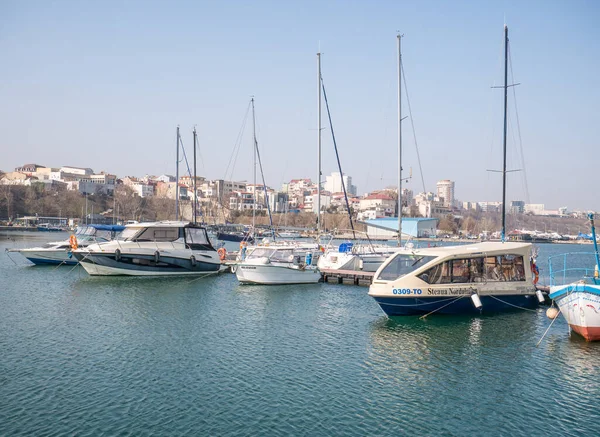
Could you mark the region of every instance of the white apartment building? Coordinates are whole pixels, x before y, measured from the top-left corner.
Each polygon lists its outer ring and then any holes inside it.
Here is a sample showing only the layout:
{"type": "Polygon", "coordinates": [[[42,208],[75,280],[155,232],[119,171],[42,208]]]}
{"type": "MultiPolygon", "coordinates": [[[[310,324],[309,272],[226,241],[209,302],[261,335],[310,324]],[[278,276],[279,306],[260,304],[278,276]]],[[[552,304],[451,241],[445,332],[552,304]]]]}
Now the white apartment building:
{"type": "Polygon", "coordinates": [[[444,205],[451,208],[454,204],[455,199],[454,198],[454,193],[455,185],[454,181],[448,180],[442,180],[437,182],[437,194],[438,198],[443,199],[444,205]]]}
{"type": "MultiPolygon", "coordinates": [[[[334,193],[338,193],[343,192],[342,181],[342,177],[339,172],[333,172],[330,176],[326,176],[326,180],[324,186],[325,190],[334,193]]],[[[352,184],[352,177],[347,175],[343,175],[343,182],[346,189],[347,194],[355,196],[357,195],[357,187],[352,184]]]]}

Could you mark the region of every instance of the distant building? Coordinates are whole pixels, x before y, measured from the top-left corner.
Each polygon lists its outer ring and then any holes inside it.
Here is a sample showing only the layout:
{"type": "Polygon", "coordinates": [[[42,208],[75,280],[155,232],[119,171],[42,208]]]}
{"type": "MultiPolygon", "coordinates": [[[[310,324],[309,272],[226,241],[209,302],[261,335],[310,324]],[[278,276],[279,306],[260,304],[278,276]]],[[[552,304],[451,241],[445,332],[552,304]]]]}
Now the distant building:
{"type": "Polygon", "coordinates": [[[352,177],[347,175],[341,176],[339,172],[333,172],[330,176],[326,176],[326,181],[324,185],[324,189],[329,192],[334,193],[343,192],[342,179],[346,190],[347,194],[357,196],[357,187],[352,184],[352,177]]]}
{"type": "Polygon", "coordinates": [[[442,180],[437,182],[437,195],[443,202],[445,206],[450,207],[454,206],[454,195],[455,183],[450,180],[442,180]]]}
{"type": "Polygon", "coordinates": [[[543,204],[525,204],[524,207],[524,212],[526,213],[530,213],[534,215],[538,215],[542,213],[545,209],[545,205],[543,204]]]}
{"type": "Polygon", "coordinates": [[[91,175],[95,172],[90,168],[84,168],[67,166],[63,166],[62,168],[61,166],[60,172],[68,174],[83,176],[86,176],[91,175]]]}
{"type": "Polygon", "coordinates": [[[30,176],[34,173],[40,168],[41,168],[45,167],[37,164],[26,164],[22,166],[15,168],[15,172],[25,173],[26,174],[30,176]]]}
{"type": "Polygon", "coordinates": [[[509,208],[509,212],[512,214],[520,214],[525,212],[525,202],[523,201],[511,201],[510,204],[509,208]]]}

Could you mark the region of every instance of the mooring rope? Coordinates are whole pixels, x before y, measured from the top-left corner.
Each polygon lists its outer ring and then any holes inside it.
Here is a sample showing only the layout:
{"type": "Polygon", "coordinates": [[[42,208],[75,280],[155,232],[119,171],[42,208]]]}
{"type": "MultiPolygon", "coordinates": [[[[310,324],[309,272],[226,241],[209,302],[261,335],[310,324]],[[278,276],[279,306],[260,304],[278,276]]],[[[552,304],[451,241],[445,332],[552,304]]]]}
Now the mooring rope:
{"type": "Polygon", "coordinates": [[[546,335],[553,324],[558,318],[559,314],[560,315],[561,310],[559,307],[559,310],[556,316],[552,321],[536,345],[537,348],[546,335]]]}
{"type": "Polygon", "coordinates": [[[420,317],[418,318],[421,320],[423,320],[428,316],[450,305],[461,299],[466,296],[459,296],[459,297],[455,299],[447,304],[431,312],[420,317]]]}
{"type": "Polygon", "coordinates": [[[506,305],[523,310],[534,312],[537,312],[537,310],[534,310],[529,308],[521,307],[517,305],[512,304],[496,297],[492,295],[487,296],[487,297],[491,297],[505,304],[506,305]]]}

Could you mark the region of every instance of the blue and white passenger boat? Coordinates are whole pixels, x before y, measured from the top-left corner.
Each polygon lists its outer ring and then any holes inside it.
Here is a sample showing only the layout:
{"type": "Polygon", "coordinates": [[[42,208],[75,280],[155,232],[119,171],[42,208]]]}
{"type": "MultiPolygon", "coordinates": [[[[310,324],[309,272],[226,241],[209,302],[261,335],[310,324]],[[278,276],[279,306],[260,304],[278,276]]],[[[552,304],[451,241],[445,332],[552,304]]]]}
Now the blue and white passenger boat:
{"type": "Polygon", "coordinates": [[[90,275],[123,275],[146,276],[196,275],[219,271],[221,264],[217,252],[210,242],[205,228],[196,224],[178,221],[162,221],[149,223],[140,223],[128,225],[115,241],[91,245],[86,248],[74,251],[75,256],[90,275]]]}
{"type": "Polygon", "coordinates": [[[469,245],[415,249],[412,253],[400,252],[390,257],[377,271],[368,294],[373,297],[388,316],[415,315],[423,315],[432,313],[449,314],[472,314],[493,313],[511,310],[536,307],[544,298],[536,291],[530,266],[531,252],[531,244],[508,242],[486,242],[469,245]]]}
{"type": "Polygon", "coordinates": [[[37,265],[46,264],[56,264],[74,265],[78,262],[71,252],[74,246],[84,248],[91,244],[108,242],[115,238],[117,234],[126,228],[120,225],[109,225],[89,224],[78,227],[74,235],[68,240],[59,241],[46,243],[44,246],[24,249],[10,249],[9,252],[14,252],[19,253],[33,263],[37,265]]]}
{"type": "Polygon", "coordinates": [[[594,222],[594,215],[590,213],[588,217],[591,223],[592,237],[594,244],[594,252],[595,264],[594,268],[571,267],[569,260],[576,259],[579,263],[585,256],[589,257],[592,253],[574,253],[557,255],[549,258],[550,284],[550,292],[549,297],[554,300],[569,325],[570,329],[583,337],[588,341],[600,341],[600,257],[596,237],[594,222]],[[564,261],[562,269],[558,270],[553,267],[553,258],[564,261]],[[570,282],[569,281],[575,271],[582,275],[577,280],[570,282]]]}

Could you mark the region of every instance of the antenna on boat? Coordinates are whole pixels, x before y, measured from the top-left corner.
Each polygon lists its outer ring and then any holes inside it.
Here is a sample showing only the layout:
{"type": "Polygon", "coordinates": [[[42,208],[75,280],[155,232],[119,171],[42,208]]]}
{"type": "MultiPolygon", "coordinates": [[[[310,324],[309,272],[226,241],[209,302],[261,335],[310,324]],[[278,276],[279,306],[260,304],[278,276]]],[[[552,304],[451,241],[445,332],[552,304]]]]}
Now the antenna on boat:
{"type": "Polygon", "coordinates": [[[197,164],[196,157],[197,139],[197,135],[196,128],[194,125],[193,136],[193,145],[194,151],[193,155],[194,167],[194,178],[193,187],[194,193],[193,200],[194,198],[193,211],[193,223],[196,224],[197,222],[197,164]]]}
{"type": "Polygon", "coordinates": [[[402,224],[402,180],[401,176],[402,166],[402,129],[401,125],[402,119],[401,94],[401,78],[402,66],[401,43],[402,33],[401,35],[398,30],[397,38],[398,58],[398,137],[398,182],[397,187],[398,191],[397,195],[398,201],[398,246],[401,246],[402,224]]]}
{"type": "Polygon", "coordinates": [[[178,124],[177,128],[176,151],[176,184],[175,189],[176,209],[175,220],[178,220],[179,216],[179,154],[180,132],[180,128],[178,124]]]}
{"type": "Polygon", "coordinates": [[[254,108],[254,96],[251,96],[252,115],[253,123],[253,186],[254,184],[253,191],[253,205],[252,228],[253,237],[255,233],[256,201],[256,146],[255,148],[256,142],[256,131],[255,133],[256,128],[254,108]]]}
{"type": "MultiPolygon", "coordinates": [[[[509,41],[508,34],[508,27],[505,23],[504,28],[504,52],[505,56],[504,69],[504,85],[492,87],[493,88],[504,88],[504,109],[503,132],[503,168],[501,172],[503,177],[502,194],[502,218],[501,241],[504,242],[506,235],[506,180],[507,168],[506,170],[507,154],[506,146],[507,140],[507,102],[508,88],[517,85],[520,83],[508,85],[508,45],[509,41]]],[[[519,170],[511,170],[515,172],[519,170]]]]}
{"type": "Polygon", "coordinates": [[[322,118],[321,113],[321,63],[320,42],[319,44],[319,51],[317,54],[318,78],[318,126],[317,130],[318,136],[318,168],[317,191],[317,238],[318,240],[321,230],[321,176],[322,172],[321,167],[321,132],[322,128],[321,123],[322,118]]]}
{"type": "Polygon", "coordinates": [[[598,280],[597,276],[596,276],[600,270],[600,258],[597,241],[594,222],[594,214],[589,212],[588,217],[589,219],[591,224],[591,228],[592,236],[594,247],[596,262],[596,266],[595,273],[594,277],[596,282],[598,280]]]}
{"type": "MultiPolygon", "coordinates": [[[[253,124],[254,124],[253,131],[253,139],[254,145],[255,159],[257,156],[263,184],[264,197],[269,217],[269,221],[273,240],[275,240],[275,230],[273,226],[273,223],[267,188],[265,180],[264,173],[256,136],[255,119],[254,97],[251,101],[252,106],[253,124]]],[[[255,179],[254,190],[255,195],[254,199],[256,200],[256,181],[255,179]]]]}

